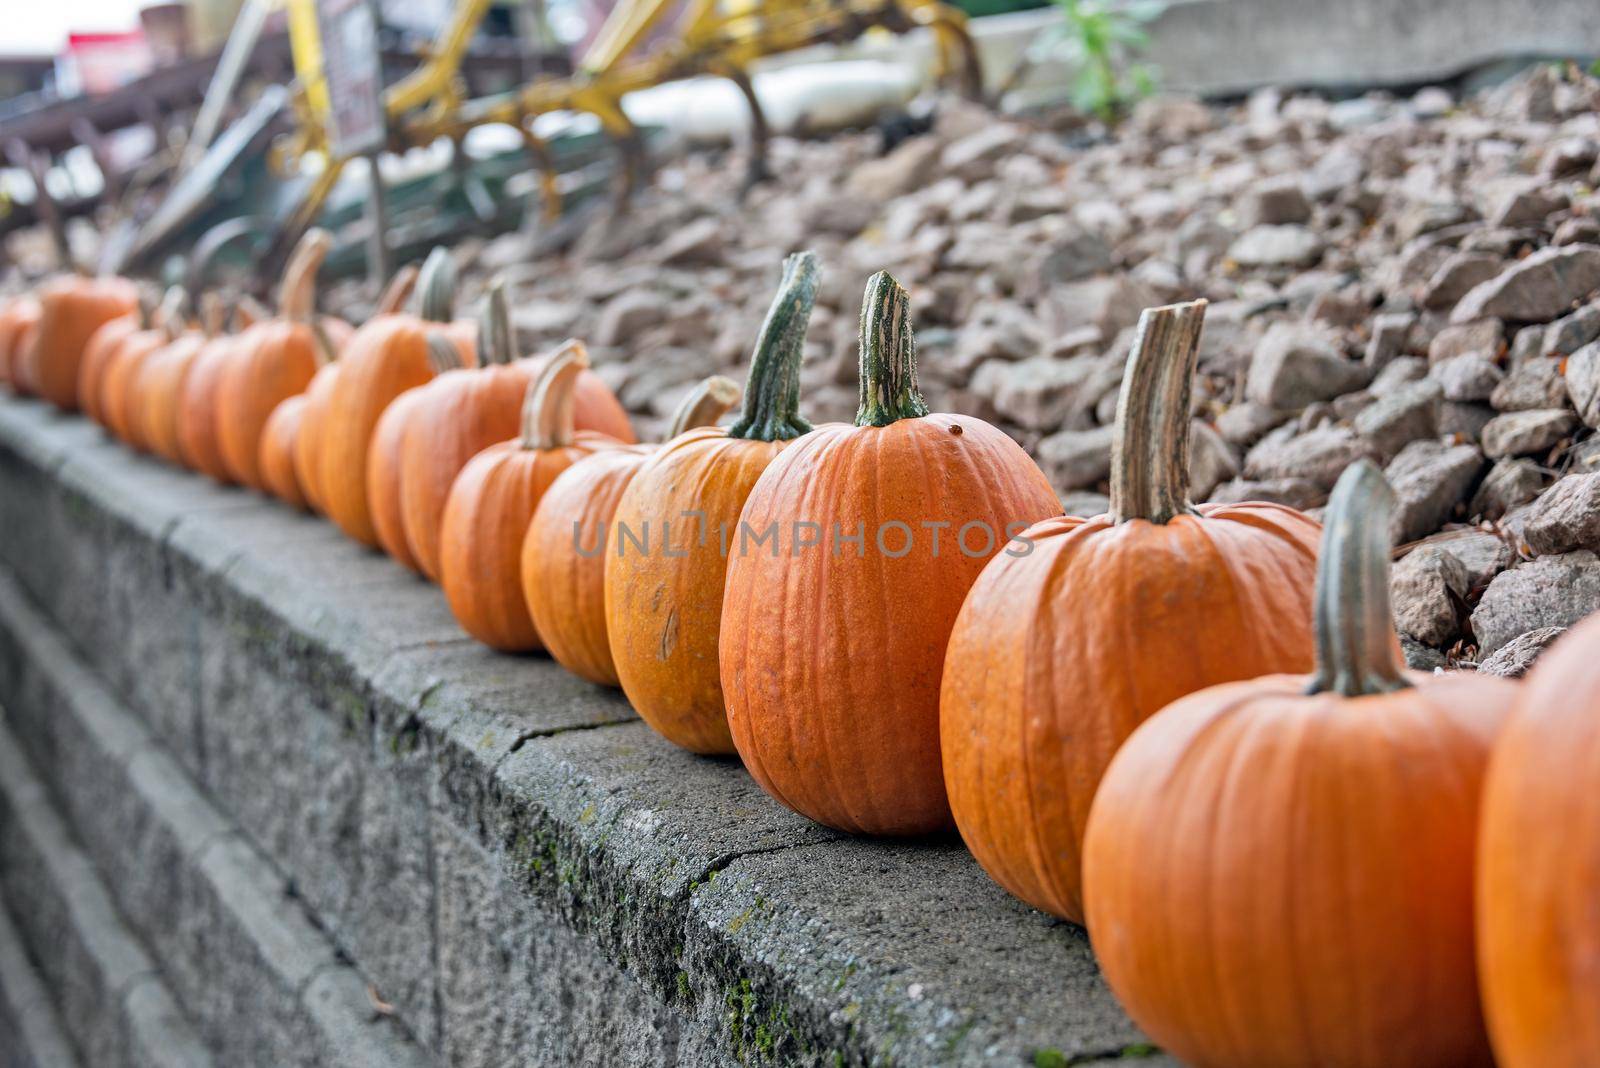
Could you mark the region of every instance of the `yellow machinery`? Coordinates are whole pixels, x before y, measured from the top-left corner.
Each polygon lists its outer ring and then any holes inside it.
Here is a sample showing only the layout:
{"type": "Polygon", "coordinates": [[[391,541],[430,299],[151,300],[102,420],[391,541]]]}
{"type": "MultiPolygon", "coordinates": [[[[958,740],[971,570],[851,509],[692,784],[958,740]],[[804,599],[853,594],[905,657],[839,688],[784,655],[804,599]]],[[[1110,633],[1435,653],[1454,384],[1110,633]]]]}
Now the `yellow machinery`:
{"type": "MultiPolygon", "coordinates": [[[[532,119],[552,112],[584,112],[594,115],[623,152],[621,195],[633,190],[642,168],[642,143],[620,104],[624,94],[665,82],[703,75],[725,76],[737,86],[752,111],[752,179],[764,173],[767,126],[749,77],[749,66],[759,58],[824,43],[849,41],[876,27],[897,33],[928,27],[935,37],[939,76],[958,78],[963,90],[976,95],[982,83],[977,54],[960,11],[937,0],[619,0],[571,77],[538,79],[509,93],[481,99],[465,100],[459,66],[491,0],[457,0],[452,18],[420,67],[383,92],[391,148],[404,150],[448,137],[458,144],[471,127],[502,123],[520,130],[536,165],[543,171],[546,211],[559,211],[554,176],[545,147],[531,130],[532,119]],[[673,33],[646,50],[641,47],[651,32],[676,16],[673,33]]],[[[324,166],[287,228],[289,239],[312,222],[347,161],[334,152],[328,132],[330,107],[322,72],[315,0],[288,0],[292,46],[300,85],[297,95],[298,130],[281,154],[284,161],[308,154],[323,156],[324,166]]]]}

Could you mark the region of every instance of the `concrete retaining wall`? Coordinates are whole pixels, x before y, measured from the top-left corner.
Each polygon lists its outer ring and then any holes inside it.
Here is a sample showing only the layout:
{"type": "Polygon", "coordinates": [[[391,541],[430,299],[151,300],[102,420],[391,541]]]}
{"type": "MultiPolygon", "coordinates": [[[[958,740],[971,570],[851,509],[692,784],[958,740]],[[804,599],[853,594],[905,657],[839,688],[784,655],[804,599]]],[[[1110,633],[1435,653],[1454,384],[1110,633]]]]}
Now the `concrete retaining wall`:
{"type": "MultiPolygon", "coordinates": [[[[125,453],[90,426],[24,402],[0,401],[0,703],[22,759],[1,767],[0,788],[32,775],[110,893],[113,908],[215,1063],[539,1065],[965,1065],[1094,1064],[1136,1056],[1160,1065],[1102,985],[1083,932],[1019,905],[987,880],[956,841],[889,844],[842,839],[766,799],[734,761],[700,759],[661,742],[613,694],[575,680],[546,659],[496,656],[464,638],[435,589],[344,540],[329,525],[125,453]]],[[[12,891],[4,873],[32,869],[23,848],[0,848],[0,875],[12,921],[53,998],[36,892],[12,891]]],[[[0,843],[17,842],[15,817],[0,804],[0,843]]]]}

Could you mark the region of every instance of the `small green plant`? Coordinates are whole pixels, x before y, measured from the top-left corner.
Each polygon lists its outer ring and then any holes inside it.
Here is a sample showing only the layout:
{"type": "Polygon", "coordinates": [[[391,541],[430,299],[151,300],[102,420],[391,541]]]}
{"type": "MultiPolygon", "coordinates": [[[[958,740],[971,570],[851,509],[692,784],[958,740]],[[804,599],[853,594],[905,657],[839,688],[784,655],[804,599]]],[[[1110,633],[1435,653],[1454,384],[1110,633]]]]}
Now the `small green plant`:
{"type": "Polygon", "coordinates": [[[1065,63],[1073,69],[1071,100],[1075,107],[1106,122],[1114,121],[1129,104],[1156,91],[1156,72],[1151,66],[1135,61],[1150,39],[1144,27],[1160,15],[1166,5],[1160,0],[1133,0],[1121,4],[1112,0],[1052,0],[1063,15],[1062,23],[1040,38],[1035,48],[1043,55],[1030,55],[1030,66],[1047,60],[1065,63]]]}

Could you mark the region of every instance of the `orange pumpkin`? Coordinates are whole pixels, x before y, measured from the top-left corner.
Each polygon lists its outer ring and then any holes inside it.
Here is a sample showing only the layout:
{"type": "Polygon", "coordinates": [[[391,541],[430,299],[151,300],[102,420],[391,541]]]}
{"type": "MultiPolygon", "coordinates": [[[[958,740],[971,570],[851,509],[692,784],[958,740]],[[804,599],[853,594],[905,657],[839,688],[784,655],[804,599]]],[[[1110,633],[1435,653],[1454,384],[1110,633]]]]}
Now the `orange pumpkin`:
{"type": "Polygon", "coordinates": [[[742,417],[731,428],[705,427],[674,436],[641,466],[619,499],[605,553],[605,612],[609,648],[619,683],[636,711],[649,725],[673,743],[701,754],[733,753],[718,666],[719,629],[725,576],[738,536],[738,516],[756,480],[791,442],[812,429],[799,413],[799,368],[819,275],[815,255],[805,251],[785,259],[780,286],[758,337],[747,379],[742,417]]]}
{"type": "Polygon", "coordinates": [[[1139,723],[1176,698],[1214,684],[1275,672],[1310,670],[1313,650],[1309,611],[1320,527],[1304,514],[1272,503],[1193,507],[1187,502],[1189,400],[1205,305],[1200,302],[1146,311],[1125,371],[1113,453],[1111,513],[1090,519],[1055,517],[1024,533],[1029,551],[997,557],[972,589],[950,636],[941,696],[941,730],[946,786],[961,835],[983,868],[1012,894],[1045,911],[1082,923],[1081,840],[1096,786],[1115,751],[1139,723]]]}
{"type": "MultiPolygon", "coordinates": [[[[178,407],[176,427],[180,453],[185,464],[225,485],[233,482],[221,455],[216,422],[216,393],[225,367],[238,345],[238,336],[218,336],[198,353],[185,379],[178,407]]],[[[264,310],[246,298],[234,309],[234,326],[236,330],[245,331],[264,318],[264,310]]]]}
{"type": "Polygon", "coordinates": [[[1477,931],[1480,986],[1497,1063],[1503,1068],[1590,1068],[1600,1062],[1600,911],[1596,906],[1600,877],[1600,813],[1595,806],[1595,783],[1600,780],[1600,617],[1591,617],[1562,637],[1539,661],[1523,683],[1515,709],[1494,750],[1485,787],[1477,866],[1477,931]]]}
{"type": "Polygon", "coordinates": [[[416,280],[420,306],[418,315],[401,314],[396,300],[358,330],[340,357],[340,372],[323,403],[328,414],[314,463],[325,512],[349,537],[375,548],[380,544],[367,494],[368,455],[380,417],[395,398],[446,370],[473,363],[476,331],[452,325],[455,290],[455,270],[449,251],[439,247],[431,253],[416,280]],[[433,340],[430,335],[443,328],[452,344],[433,340]]]}
{"type": "MultiPolygon", "coordinates": [[[[509,320],[495,321],[491,314],[480,329],[481,366],[447,371],[422,386],[426,398],[414,404],[400,444],[400,498],[406,541],[423,574],[437,581],[440,574],[440,529],[446,500],[456,476],[471,458],[490,445],[515,437],[520,430],[522,405],[529,386],[553,355],[512,360],[509,320]]],[[[635,440],[630,428],[623,436],[612,431],[627,424],[626,416],[612,392],[593,371],[581,370],[574,388],[575,427],[593,431],[627,442],[635,440]]],[[[502,281],[492,283],[486,306],[505,301],[502,281]]],[[[559,352],[582,348],[581,343],[570,341],[559,352]]]]}
{"type": "MultiPolygon", "coordinates": [[[[495,649],[512,652],[540,649],[541,642],[523,595],[519,574],[522,542],[538,503],[556,477],[584,455],[617,443],[602,435],[576,431],[572,417],[577,378],[588,363],[582,348],[570,348],[546,363],[528,389],[520,437],[485,449],[470,460],[457,477],[448,498],[441,527],[440,552],[441,584],[453,614],[468,634],[495,649]]],[[[496,313],[504,314],[504,305],[496,301],[496,313]]]]}
{"type": "Polygon", "coordinates": [[[1061,510],[1044,474],[1015,442],[981,419],[930,413],[918,390],[907,293],[885,272],[869,280],[862,313],[860,406],[855,425],[818,429],[776,459],[753,489],[740,519],[741,528],[775,535],[776,555],[746,547],[731,553],[721,631],[721,674],[734,741],[750,772],[770,794],[814,820],[849,832],[908,835],[942,830],[952,821],[940,764],[939,682],[947,641],[962,600],[986,562],[1026,526],[1061,510]]]}
{"type": "MultiPolygon", "coordinates": [[[[1180,699],[1139,726],[1111,763],[1093,805],[1083,851],[1089,929],[1105,978],[1135,1022],[1172,1056],[1196,1068],[1249,1068],[1312,1063],[1337,1068],[1461,1068],[1492,1065],[1474,971],[1473,870],[1482,783],[1494,739],[1516,696],[1516,685],[1487,675],[1406,673],[1399,656],[1389,605],[1389,514],[1394,495],[1375,466],[1362,460],[1345,472],[1330,501],[1315,599],[1316,667],[1313,675],[1278,675],[1216,686],[1180,699]]],[[[1134,639],[1124,655],[1144,655],[1134,639]]]]}
{"type": "Polygon", "coordinates": [[[308,401],[308,394],[297,394],[282,401],[272,412],[262,430],[259,469],[264,489],[295,509],[309,510],[309,502],[302,486],[299,473],[294,462],[295,443],[303,428],[302,423],[308,401]]]}
{"type": "Polygon", "coordinates": [[[418,407],[427,402],[426,387],[418,386],[401,393],[385,409],[374,428],[368,453],[366,494],[374,531],[380,548],[404,567],[419,573],[421,569],[411,550],[406,537],[401,497],[401,454],[405,433],[418,407]]]}
{"type": "Polygon", "coordinates": [[[134,312],[120,316],[105,323],[91,336],[85,346],[79,369],[78,398],[80,408],[87,417],[98,423],[104,423],[100,408],[104,370],[124,342],[141,330],[148,329],[149,317],[143,302],[134,312]]]}
{"type": "Polygon", "coordinates": [[[220,330],[223,314],[220,299],[209,293],[202,303],[202,329],[188,331],[167,345],[151,354],[143,361],[132,388],[132,420],[137,429],[136,435],[152,453],[174,463],[182,463],[182,455],[178,438],[178,410],[186,379],[196,360],[220,330]]]}
{"type": "Polygon", "coordinates": [[[135,332],[105,358],[97,375],[92,373],[86,387],[94,390],[98,378],[98,397],[96,401],[103,425],[115,436],[135,448],[144,448],[135,385],[140,377],[144,363],[154,354],[175,341],[184,330],[183,313],[188,296],[177,286],[169,289],[160,306],[152,315],[149,328],[135,332]]]}
{"type": "Polygon", "coordinates": [[[79,370],[87,342],[102,324],[137,310],[138,291],[131,281],[119,278],[66,275],[48,281],[38,289],[39,319],[24,359],[29,363],[28,376],[41,396],[65,412],[77,410],[79,370]]]}
{"type": "Polygon", "coordinates": [[[334,343],[315,314],[314,278],[329,248],[330,240],[324,231],[312,230],[298,245],[285,272],[278,317],[255,325],[242,334],[222,370],[216,389],[216,424],[221,456],[231,476],[244,485],[264,490],[259,465],[261,432],[273,409],[287,397],[304,392],[318,369],[336,356],[334,343]]]}
{"type": "Polygon", "coordinates": [[[38,301],[30,295],[15,298],[0,314],[0,376],[18,395],[30,392],[21,368],[21,354],[37,325],[39,314],[38,301]]]}
{"type": "MultiPolygon", "coordinates": [[[[604,597],[607,534],[624,489],[655,450],[655,446],[621,445],[582,459],[557,477],[541,499],[522,545],[521,583],[532,619],[543,644],[555,660],[570,671],[597,684],[613,686],[620,684],[609,646],[604,597]]],[[[670,427],[669,440],[693,428],[713,425],[738,399],[737,384],[715,375],[696,388],[684,402],[670,427]]]]}

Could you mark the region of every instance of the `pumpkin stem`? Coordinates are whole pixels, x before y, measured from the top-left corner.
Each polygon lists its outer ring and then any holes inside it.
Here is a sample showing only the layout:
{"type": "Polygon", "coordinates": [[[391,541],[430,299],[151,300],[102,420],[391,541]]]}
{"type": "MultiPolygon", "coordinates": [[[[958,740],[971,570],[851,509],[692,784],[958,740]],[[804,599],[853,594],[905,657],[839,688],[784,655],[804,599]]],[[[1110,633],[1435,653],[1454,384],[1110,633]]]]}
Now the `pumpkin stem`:
{"type": "Polygon", "coordinates": [[[880,271],[868,280],[860,319],[860,400],[855,426],[886,426],[902,419],[926,416],[930,412],[918,387],[915,339],[910,320],[909,295],[887,271],[880,271]]]}
{"type": "Polygon", "coordinates": [[[394,314],[400,312],[411,296],[418,283],[419,273],[418,268],[411,263],[402,267],[395,273],[379,298],[373,315],[394,314]]]}
{"type": "MultiPolygon", "coordinates": [[[[805,335],[815,301],[819,272],[816,255],[806,250],[785,258],[780,285],[760,330],[753,354],[746,384],[742,415],[728,431],[730,437],[772,442],[793,439],[813,429],[799,413],[800,373],[805,335]]],[[[682,428],[673,430],[674,437],[682,428]]]]}
{"type": "Polygon", "coordinates": [[[200,317],[201,329],[208,338],[218,336],[222,331],[226,315],[225,305],[220,295],[214,292],[208,292],[202,295],[200,302],[200,317]]]}
{"type": "Polygon", "coordinates": [[[1337,482],[1326,511],[1313,606],[1317,667],[1306,692],[1310,694],[1329,692],[1349,697],[1386,693],[1408,687],[1399,658],[1391,608],[1389,565],[1390,551],[1389,518],[1396,496],[1378,466],[1364,459],[1349,466],[1337,482]]]}
{"type": "Polygon", "coordinates": [[[280,291],[280,316],[294,321],[308,322],[313,318],[315,307],[315,282],[316,276],[331,246],[331,238],[325,229],[313,228],[306,233],[294,248],[286,268],[280,291]]]}
{"type": "Polygon", "coordinates": [[[489,284],[482,303],[479,319],[479,366],[510,363],[516,358],[515,345],[509,315],[505,279],[497,275],[489,284]]]}
{"type": "Polygon", "coordinates": [[[235,332],[241,332],[269,317],[269,312],[258,300],[246,294],[240,296],[234,307],[233,323],[235,332]]]}
{"type": "Polygon", "coordinates": [[[183,329],[184,321],[184,313],[188,300],[187,293],[181,285],[173,285],[167,289],[160,303],[151,317],[151,327],[166,334],[169,339],[175,339],[183,329]]]}
{"type": "Polygon", "coordinates": [[[579,375],[590,366],[586,348],[580,341],[570,340],[546,358],[544,365],[528,388],[522,412],[522,447],[526,449],[548,450],[572,445],[575,432],[575,388],[579,375]]]}
{"type": "MultiPolygon", "coordinates": [[[[669,426],[667,439],[671,440],[690,429],[713,425],[738,401],[740,394],[738,385],[729,378],[719,375],[713,375],[704,380],[690,392],[680,404],[669,426]]],[[[749,419],[749,407],[747,403],[745,419],[749,419]]]]}
{"type": "Polygon", "coordinates": [[[448,249],[441,246],[433,249],[425,260],[418,277],[416,291],[419,317],[425,320],[444,323],[454,319],[457,282],[457,275],[453,258],[448,249]]]}
{"type": "Polygon", "coordinates": [[[1188,476],[1191,392],[1206,301],[1197,301],[1143,310],[1124,373],[1116,416],[1110,480],[1110,515],[1116,524],[1139,518],[1161,525],[1182,514],[1195,513],[1188,499],[1188,476]]]}

